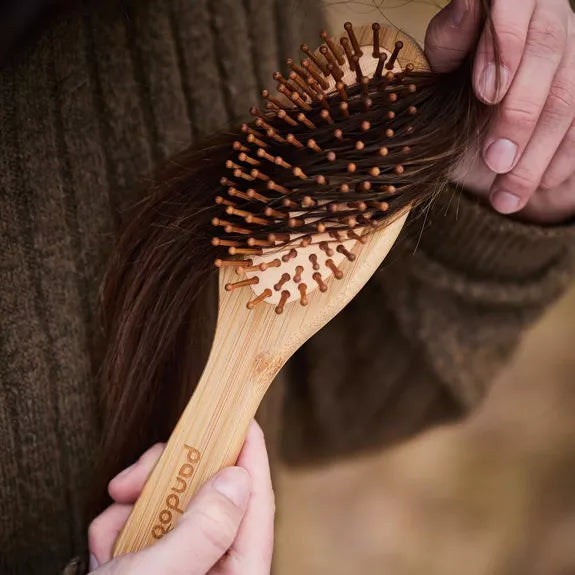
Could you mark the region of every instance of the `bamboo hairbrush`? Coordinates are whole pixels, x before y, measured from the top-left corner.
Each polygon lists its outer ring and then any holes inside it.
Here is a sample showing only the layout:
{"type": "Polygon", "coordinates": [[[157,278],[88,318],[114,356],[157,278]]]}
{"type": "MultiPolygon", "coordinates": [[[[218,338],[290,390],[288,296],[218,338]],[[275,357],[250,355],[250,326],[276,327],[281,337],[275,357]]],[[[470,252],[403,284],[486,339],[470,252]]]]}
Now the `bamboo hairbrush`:
{"type": "Polygon", "coordinates": [[[219,211],[211,240],[219,270],[219,312],[216,332],[208,362],[199,383],[117,541],[114,556],[144,548],[172,529],[196,490],[224,466],[235,464],[250,422],[275,375],[293,353],[332,318],[356,295],[377,269],[395,241],[418,194],[409,185],[409,170],[427,170],[418,154],[416,120],[425,100],[425,85],[430,81],[422,51],[409,36],[377,24],[356,32],[348,22],[345,37],[337,41],[322,33],[323,45],[314,53],[304,44],[301,64],[288,60],[291,72],[287,78],[277,73],[278,93],[273,95],[264,90],[267,112],[252,108],[253,123],[243,125],[223,172],[219,211]],[[394,146],[394,137],[400,133],[404,141],[413,134],[413,145],[394,146]]]}

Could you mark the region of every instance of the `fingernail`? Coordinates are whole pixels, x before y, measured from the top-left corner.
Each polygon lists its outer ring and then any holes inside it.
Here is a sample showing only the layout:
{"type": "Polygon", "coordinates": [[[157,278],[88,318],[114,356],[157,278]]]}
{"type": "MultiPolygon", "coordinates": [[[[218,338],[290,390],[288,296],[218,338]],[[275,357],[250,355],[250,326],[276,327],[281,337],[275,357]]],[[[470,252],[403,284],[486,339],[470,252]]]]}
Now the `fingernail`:
{"type": "Polygon", "coordinates": [[[500,190],[492,192],[491,201],[495,210],[502,214],[508,215],[517,212],[519,209],[521,201],[519,197],[514,194],[500,190]]]}
{"type": "Polygon", "coordinates": [[[124,477],[128,475],[131,471],[137,464],[137,462],[133,463],[133,464],[126,468],[117,475],[114,479],[119,479],[124,477]]]}
{"type": "Polygon", "coordinates": [[[455,27],[460,27],[469,12],[469,7],[468,0],[452,0],[449,6],[450,13],[449,16],[451,21],[451,25],[455,27]]]}
{"type": "Polygon", "coordinates": [[[213,487],[221,494],[230,500],[238,507],[245,507],[250,494],[250,481],[248,473],[245,469],[238,467],[228,467],[219,472],[214,481],[213,487]]]}
{"type": "Polygon", "coordinates": [[[99,563],[93,554],[90,554],[89,563],[89,571],[91,571],[95,570],[99,567],[99,563]]]}
{"type": "Polygon", "coordinates": [[[516,158],[518,150],[518,146],[513,142],[507,139],[502,138],[494,141],[488,148],[485,153],[485,161],[490,170],[496,173],[501,174],[507,173],[513,168],[516,158]]]}
{"type": "Polygon", "coordinates": [[[479,81],[479,94],[484,101],[490,104],[494,104],[499,102],[507,91],[509,82],[509,72],[505,66],[498,66],[494,63],[489,63],[484,68],[479,81]],[[498,74],[499,67],[499,76],[498,74]]]}

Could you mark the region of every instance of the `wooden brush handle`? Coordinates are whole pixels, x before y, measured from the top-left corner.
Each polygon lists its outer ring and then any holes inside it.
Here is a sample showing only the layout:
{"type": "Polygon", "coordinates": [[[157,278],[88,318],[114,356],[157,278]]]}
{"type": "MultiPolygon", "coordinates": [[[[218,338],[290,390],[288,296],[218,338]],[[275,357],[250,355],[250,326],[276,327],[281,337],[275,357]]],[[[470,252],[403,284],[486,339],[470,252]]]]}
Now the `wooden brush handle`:
{"type": "Polygon", "coordinates": [[[245,359],[254,359],[254,351],[244,346],[239,357],[237,349],[228,342],[214,341],[211,355],[203,375],[190,401],[182,415],[115,545],[114,556],[136,551],[148,546],[172,529],[191,499],[200,487],[223,467],[235,464],[244,441],[249,424],[277,370],[260,365],[260,369],[254,372],[254,363],[245,359]]]}
{"type": "Polygon", "coordinates": [[[343,278],[339,280],[329,279],[330,290],[326,295],[317,290],[310,294],[308,305],[304,307],[297,302],[289,303],[283,315],[278,315],[272,305],[263,304],[250,311],[245,306],[254,295],[247,289],[231,295],[224,287],[237,276],[232,268],[220,270],[219,309],[217,328],[209,358],[201,379],[166,446],[165,450],[149,478],[115,546],[114,556],[139,550],[150,545],[173,527],[197,490],[222,468],[235,463],[241,449],[249,424],[275,375],[291,355],[345,306],[373,274],[393,245],[407,217],[407,211],[384,229],[370,235],[363,246],[357,245],[357,258],[346,266],[343,278]]]}

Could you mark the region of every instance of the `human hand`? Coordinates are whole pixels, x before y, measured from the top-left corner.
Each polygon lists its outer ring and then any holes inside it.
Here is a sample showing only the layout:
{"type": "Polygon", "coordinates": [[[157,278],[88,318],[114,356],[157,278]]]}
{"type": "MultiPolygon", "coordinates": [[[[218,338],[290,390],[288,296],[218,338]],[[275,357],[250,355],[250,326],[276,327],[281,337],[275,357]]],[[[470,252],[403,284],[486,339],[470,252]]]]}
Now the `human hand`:
{"type": "Polygon", "coordinates": [[[476,54],[473,80],[476,96],[488,105],[500,104],[500,108],[483,143],[482,158],[468,158],[454,179],[480,195],[488,197],[493,207],[502,214],[518,213],[523,219],[544,224],[562,223],[575,216],[575,16],[567,0],[491,0],[492,18],[500,52],[499,87],[497,83],[497,67],[491,29],[488,24],[481,30],[480,8],[481,0],[454,0],[431,21],[426,38],[426,52],[433,69],[445,73],[456,68],[475,45],[477,39],[481,33],[476,54]]]}
{"type": "Polygon", "coordinates": [[[138,462],[115,477],[109,484],[109,493],[115,502],[92,522],[89,529],[89,545],[91,556],[91,565],[94,575],[217,575],[269,575],[273,550],[274,518],[274,498],[264,436],[255,420],[251,425],[236,467],[225,468],[199,490],[174,529],[149,548],[111,560],[113,545],[148,477],[163,450],[163,445],[157,444],[144,453],[138,462]]]}

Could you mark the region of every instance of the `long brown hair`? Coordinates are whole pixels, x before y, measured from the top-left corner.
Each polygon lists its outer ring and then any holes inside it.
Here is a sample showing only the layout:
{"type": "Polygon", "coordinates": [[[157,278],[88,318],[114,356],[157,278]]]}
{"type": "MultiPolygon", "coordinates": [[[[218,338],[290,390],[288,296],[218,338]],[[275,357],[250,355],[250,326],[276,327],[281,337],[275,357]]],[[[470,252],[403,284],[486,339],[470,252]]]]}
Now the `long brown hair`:
{"type": "MultiPolygon", "coordinates": [[[[172,159],[154,176],[145,196],[135,208],[110,260],[102,291],[102,308],[107,337],[107,350],[102,368],[101,387],[105,416],[105,426],[97,490],[99,508],[104,504],[105,485],[114,474],[133,461],[154,442],[166,440],[194,389],[207,358],[215,324],[217,305],[214,259],[217,254],[210,241],[215,235],[210,221],[220,213],[214,199],[222,193],[221,176],[233,142],[242,134],[238,131],[225,133],[197,149],[188,149],[172,159]]],[[[397,186],[401,192],[395,196],[385,217],[390,218],[408,204],[425,202],[442,188],[471,138],[475,138],[485,124],[484,108],[473,96],[470,57],[461,68],[451,74],[415,73],[401,81],[418,87],[414,94],[406,94],[399,106],[416,107],[420,112],[407,129],[402,123],[394,136],[393,149],[409,150],[412,169],[400,174],[385,171],[386,183],[397,186]]],[[[364,156],[350,149],[329,166],[330,173],[345,170],[351,161],[360,165],[364,156]]],[[[383,103],[375,102],[364,117],[382,133],[386,127],[383,103]]],[[[357,129],[358,114],[342,122],[337,126],[350,132],[357,129]]],[[[333,127],[330,132],[318,130],[317,141],[333,137],[333,127]]],[[[398,161],[391,153],[385,160],[392,168],[398,161]]],[[[318,166],[310,160],[304,169],[317,172],[318,166]]],[[[327,199],[334,190],[326,189],[327,199]]]]}

